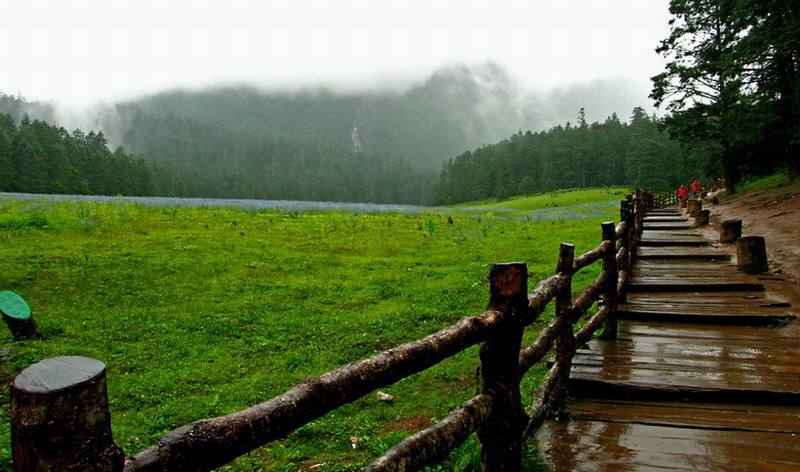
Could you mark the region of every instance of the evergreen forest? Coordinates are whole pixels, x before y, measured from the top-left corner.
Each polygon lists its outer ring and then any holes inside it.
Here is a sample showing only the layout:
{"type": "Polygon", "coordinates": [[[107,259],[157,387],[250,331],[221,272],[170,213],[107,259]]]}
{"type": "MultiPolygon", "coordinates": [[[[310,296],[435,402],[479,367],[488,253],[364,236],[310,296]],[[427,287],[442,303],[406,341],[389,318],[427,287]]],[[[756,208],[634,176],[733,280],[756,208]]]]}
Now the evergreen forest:
{"type": "Polygon", "coordinates": [[[466,152],[445,163],[435,191],[435,204],[445,204],[493,198],[504,199],[510,196],[537,193],[560,189],[626,185],[662,190],[677,186],[689,176],[707,173],[696,167],[697,161],[686,155],[678,142],[672,139],[655,117],[648,116],[642,108],[635,108],[629,123],[623,123],[615,114],[602,123],[587,123],[582,109],[576,125],[558,126],[547,131],[518,133],[503,141],[466,152]]]}
{"type": "Polygon", "coordinates": [[[84,133],[78,129],[69,134],[65,129],[23,116],[18,125],[10,114],[0,114],[0,191],[13,192],[112,195],[118,194],[133,195],[152,195],[154,191],[154,180],[152,171],[141,158],[128,154],[120,148],[112,153],[103,134],[94,132],[84,133]]]}

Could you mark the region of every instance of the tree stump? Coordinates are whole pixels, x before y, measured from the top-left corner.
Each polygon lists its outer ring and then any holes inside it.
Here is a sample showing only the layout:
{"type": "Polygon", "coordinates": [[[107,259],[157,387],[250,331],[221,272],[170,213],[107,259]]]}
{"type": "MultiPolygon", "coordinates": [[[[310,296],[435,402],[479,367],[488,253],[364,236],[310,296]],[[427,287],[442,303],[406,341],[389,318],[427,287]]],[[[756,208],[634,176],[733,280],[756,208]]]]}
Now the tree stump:
{"type": "Polygon", "coordinates": [[[11,291],[0,292],[0,311],[5,322],[9,328],[15,341],[33,338],[41,338],[30,308],[23,298],[11,291]]]}
{"type": "Polygon", "coordinates": [[[694,226],[697,227],[708,225],[710,220],[710,210],[702,210],[696,214],[694,218],[694,226]]]}
{"type": "Polygon", "coordinates": [[[732,243],[741,237],[742,231],[742,221],[738,219],[734,219],[732,220],[725,220],[721,222],[720,229],[720,243],[732,243]]]}
{"type": "Polygon", "coordinates": [[[124,459],[123,451],[113,443],[107,397],[105,364],[97,360],[83,357],[70,356],[45,359],[24,369],[14,380],[11,386],[11,441],[14,470],[18,472],[65,472],[69,471],[96,472],[122,471],[124,459]]]}
{"type": "Polygon", "coordinates": [[[740,237],[737,241],[737,264],[739,268],[748,273],[753,274],[762,273],[768,270],[767,256],[764,238],[759,236],[740,237]]]}
{"type": "Polygon", "coordinates": [[[702,211],[702,205],[701,201],[697,200],[689,200],[687,204],[687,212],[692,216],[696,217],[699,212],[702,211]]]}
{"type": "Polygon", "coordinates": [[[687,200],[685,199],[679,199],[678,202],[678,207],[681,208],[686,208],[687,206],[687,200]]]}

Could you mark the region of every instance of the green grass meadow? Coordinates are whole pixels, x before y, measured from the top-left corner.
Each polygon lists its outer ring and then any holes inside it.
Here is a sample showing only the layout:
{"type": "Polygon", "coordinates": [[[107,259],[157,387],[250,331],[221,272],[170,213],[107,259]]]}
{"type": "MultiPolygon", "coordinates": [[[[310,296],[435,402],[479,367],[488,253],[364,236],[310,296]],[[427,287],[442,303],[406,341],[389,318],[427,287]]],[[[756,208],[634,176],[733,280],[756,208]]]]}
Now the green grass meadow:
{"type": "Polygon", "coordinates": [[[517,210],[526,211],[558,208],[622,200],[631,190],[620,187],[609,187],[607,188],[581,189],[574,189],[560,190],[541,194],[517,197],[501,201],[483,201],[459,204],[455,208],[474,208],[502,210],[517,210]]]}
{"type": "MultiPolygon", "coordinates": [[[[13,290],[28,301],[44,334],[45,340],[13,342],[7,328],[0,329],[0,363],[0,379],[5,386],[26,366],[52,356],[77,355],[95,358],[107,363],[109,395],[115,439],[128,456],[154,444],[161,435],[193,420],[232,413],[280,394],[304,379],[432,333],[466,316],[483,312],[488,299],[487,273],[492,263],[517,261],[528,262],[531,287],[554,272],[559,242],[575,243],[577,255],[595,247],[600,239],[600,221],[617,219],[616,208],[598,218],[535,222],[454,216],[451,225],[443,212],[420,215],[253,211],[218,208],[158,208],[129,204],[14,202],[0,201],[0,290],[13,290]]],[[[477,348],[470,349],[427,371],[383,389],[397,398],[393,404],[378,403],[374,393],[339,409],[287,437],[250,453],[220,470],[250,471],[357,470],[405,437],[431,424],[476,393],[477,348]],[[351,448],[350,437],[359,437],[358,449],[351,448]]],[[[0,390],[0,468],[10,468],[7,386],[0,390]]],[[[477,456],[474,438],[435,470],[472,470],[477,456]]],[[[525,380],[526,399],[544,371],[540,365],[525,380]]],[[[577,289],[598,275],[597,264],[575,278],[577,289]]],[[[526,335],[530,341],[545,321],[535,323],[526,335]]]]}

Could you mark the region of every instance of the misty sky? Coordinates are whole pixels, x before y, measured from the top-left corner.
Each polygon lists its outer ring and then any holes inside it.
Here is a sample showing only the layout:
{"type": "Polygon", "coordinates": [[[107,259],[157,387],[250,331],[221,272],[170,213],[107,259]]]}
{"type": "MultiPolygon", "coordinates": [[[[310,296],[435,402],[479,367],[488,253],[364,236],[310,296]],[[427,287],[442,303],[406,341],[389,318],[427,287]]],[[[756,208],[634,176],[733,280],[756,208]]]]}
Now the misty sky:
{"type": "Polygon", "coordinates": [[[663,62],[653,51],[668,31],[668,0],[281,0],[135,0],[4,0],[0,1],[0,91],[39,100],[53,100],[76,105],[101,100],[111,100],[178,86],[195,87],[235,82],[283,88],[322,85],[341,85],[358,88],[422,79],[436,68],[454,62],[480,63],[490,60],[504,66],[528,85],[538,87],[617,76],[646,80],[661,70],[663,62]]]}

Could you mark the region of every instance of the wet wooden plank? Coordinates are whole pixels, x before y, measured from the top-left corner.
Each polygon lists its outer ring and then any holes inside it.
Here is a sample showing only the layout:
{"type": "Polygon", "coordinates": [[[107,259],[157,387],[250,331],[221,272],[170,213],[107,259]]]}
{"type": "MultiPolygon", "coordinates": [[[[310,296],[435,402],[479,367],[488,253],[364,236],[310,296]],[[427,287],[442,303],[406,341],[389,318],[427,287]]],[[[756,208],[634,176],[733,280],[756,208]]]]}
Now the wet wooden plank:
{"type": "Polygon", "coordinates": [[[606,400],[584,399],[570,405],[571,418],[585,420],[606,421],[726,430],[774,432],[791,434],[800,432],[800,408],[796,407],[702,403],[661,402],[626,400],[606,400]]]}
{"type": "Polygon", "coordinates": [[[696,248],[692,247],[671,248],[653,247],[639,247],[637,254],[638,259],[675,259],[698,260],[714,260],[725,261],[730,260],[730,256],[721,250],[705,247],[696,248]]]}
{"type": "Polygon", "coordinates": [[[795,340],[766,339],[762,341],[727,339],[721,344],[719,339],[705,339],[632,335],[628,337],[621,333],[617,340],[592,340],[586,348],[577,351],[573,364],[571,384],[577,391],[588,388],[595,392],[650,391],[649,395],[667,396],[674,395],[702,394],[702,398],[734,398],[747,399],[764,398],[773,401],[800,400],[800,344],[795,340]]]}
{"type": "Polygon", "coordinates": [[[763,291],[765,286],[757,280],[743,277],[739,278],[725,277],[677,277],[666,275],[664,276],[640,276],[632,277],[626,286],[626,290],[631,293],[640,291],[653,292],[720,292],[729,291],[733,292],[748,291],[763,291]]]}
{"type": "Polygon", "coordinates": [[[629,339],[634,336],[639,336],[643,340],[645,336],[661,338],[666,342],[674,342],[669,338],[690,338],[698,340],[707,339],[714,340],[718,344],[725,342],[745,342],[751,345],[755,342],[763,342],[767,340],[772,346],[784,346],[795,349],[800,350],[800,331],[789,325],[772,328],[759,327],[745,328],[739,326],[721,325],[713,326],[657,322],[624,322],[619,325],[620,338],[629,339]]]}
{"type": "Polygon", "coordinates": [[[684,239],[686,240],[672,240],[652,238],[643,239],[638,243],[639,247],[671,247],[680,246],[697,247],[708,246],[711,244],[708,241],[684,239]]]}
{"type": "Polygon", "coordinates": [[[655,309],[626,307],[620,309],[618,313],[619,319],[643,321],[679,321],[695,323],[713,324],[718,323],[746,325],[771,325],[783,320],[796,318],[795,314],[782,311],[778,312],[760,312],[756,311],[744,312],[727,311],[723,309],[717,310],[687,309],[655,309]]]}
{"type": "Polygon", "coordinates": [[[646,230],[661,231],[669,231],[673,230],[690,229],[694,226],[688,223],[684,224],[679,223],[675,224],[665,223],[658,223],[660,222],[651,223],[645,222],[642,227],[646,230]]]}
{"type": "Polygon", "coordinates": [[[696,240],[709,241],[698,233],[691,231],[683,231],[679,232],[673,231],[666,231],[656,230],[656,231],[645,229],[642,234],[642,239],[650,239],[679,240],[689,239],[696,240]]]}
{"type": "MultiPolygon", "coordinates": [[[[748,301],[754,303],[759,303],[774,302],[762,291],[751,291],[747,292],[726,292],[704,293],[701,300],[695,292],[677,292],[668,294],[653,292],[638,292],[629,294],[629,299],[644,301],[650,300],[658,302],[669,300],[674,303],[679,303],[683,302],[692,303],[696,303],[702,301],[725,303],[747,303],[748,301]]],[[[773,303],[779,303],[777,300],[773,303]]]]}
{"type": "Polygon", "coordinates": [[[645,217],[643,220],[644,223],[681,223],[689,221],[688,217],[682,216],[654,216],[650,217],[645,217]]]}
{"type": "Polygon", "coordinates": [[[673,300],[641,301],[629,297],[629,301],[619,306],[620,311],[632,311],[641,310],[659,312],[675,312],[673,311],[708,313],[723,311],[742,313],[770,313],[795,315],[797,311],[791,309],[790,305],[780,302],[774,302],[767,300],[744,300],[711,302],[691,300],[673,300]]]}
{"type": "Polygon", "coordinates": [[[691,470],[789,470],[800,468],[800,435],[782,431],[760,430],[727,430],[725,416],[715,423],[716,412],[712,411],[704,415],[708,426],[698,425],[686,428],[682,425],[658,424],[637,421],[584,419],[579,411],[568,422],[547,424],[537,436],[546,463],[551,471],[589,470],[594,471],[691,470]]]}

